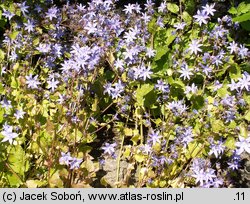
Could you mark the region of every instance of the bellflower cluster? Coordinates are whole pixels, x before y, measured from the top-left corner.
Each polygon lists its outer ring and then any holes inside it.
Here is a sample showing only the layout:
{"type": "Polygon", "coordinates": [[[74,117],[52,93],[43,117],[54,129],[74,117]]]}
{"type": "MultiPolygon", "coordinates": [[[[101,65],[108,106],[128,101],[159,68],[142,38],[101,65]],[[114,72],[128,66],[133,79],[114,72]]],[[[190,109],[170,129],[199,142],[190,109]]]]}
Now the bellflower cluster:
{"type": "Polygon", "coordinates": [[[193,141],[193,138],[194,136],[192,132],[192,127],[177,127],[176,130],[176,136],[177,136],[176,140],[176,144],[181,145],[183,145],[185,149],[189,143],[193,141]]]}
{"type": "Polygon", "coordinates": [[[218,141],[218,144],[216,144],[212,143],[210,146],[211,149],[210,150],[208,154],[211,155],[213,154],[217,159],[219,156],[219,155],[223,154],[224,150],[225,152],[225,147],[222,141],[218,141]]]}
{"type": "Polygon", "coordinates": [[[107,154],[109,156],[115,157],[115,147],[118,145],[115,143],[111,143],[113,144],[107,143],[104,144],[106,145],[102,147],[102,150],[104,150],[104,154],[107,154]]]}
{"type": "Polygon", "coordinates": [[[152,143],[150,144],[155,145],[156,143],[160,143],[160,139],[163,137],[159,134],[161,133],[158,131],[155,132],[153,129],[149,134],[148,137],[149,135],[148,143],[152,143]]]}
{"type": "Polygon", "coordinates": [[[173,102],[169,102],[167,106],[174,114],[174,115],[179,116],[183,114],[188,109],[184,103],[183,105],[183,101],[171,101],[173,102]]]}
{"type": "Polygon", "coordinates": [[[70,167],[70,169],[76,169],[80,168],[80,166],[83,160],[81,159],[75,158],[77,157],[72,157],[70,156],[70,152],[67,153],[61,152],[61,156],[59,160],[59,163],[63,165],[66,165],[70,167]]]}
{"type": "Polygon", "coordinates": [[[194,15],[194,19],[195,18],[197,23],[201,26],[202,24],[206,24],[208,23],[208,19],[210,19],[210,16],[209,15],[213,16],[215,11],[217,11],[214,8],[215,4],[210,5],[206,4],[208,5],[203,6],[203,10],[198,10],[196,15],[194,15]]]}
{"type": "Polygon", "coordinates": [[[192,172],[192,177],[195,178],[195,183],[199,184],[200,187],[208,188],[211,187],[221,187],[219,186],[223,185],[223,181],[217,177],[215,170],[211,168],[211,164],[205,160],[201,159],[195,159],[192,164],[192,167],[190,168],[192,172]]]}
{"type": "Polygon", "coordinates": [[[0,182],[3,187],[20,187],[25,184],[29,187],[95,187],[99,185],[115,187],[205,187],[230,187],[236,185],[235,175],[242,172],[245,155],[250,153],[249,126],[250,117],[249,112],[250,99],[249,44],[244,36],[246,25],[241,22],[241,8],[245,9],[242,13],[247,13],[248,5],[241,3],[238,7],[218,12],[222,4],[229,9],[229,5],[221,3],[208,3],[204,1],[200,4],[195,3],[184,5],[183,1],[162,1],[146,0],[145,4],[134,2],[124,2],[124,6],[117,0],[92,0],[84,3],[80,3],[63,0],[59,1],[45,0],[33,4],[29,1],[2,1],[0,5],[2,37],[0,47],[0,127],[1,147],[0,158],[6,158],[6,164],[14,169],[4,168],[1,175],[0,182]],[[26,180],[12,179],[13,172],[26,180]],[[101,179],[96,175],[104,175],[101,179]],[[115,172],[116,177],[110,176],[115,172]]]}
{"type": "Polygon", "coordinates": [[[114,84],[114,88],[111,83],[107,83],[104,87],[105,88],[104,93],[108,93],[113,99],[117,99],[117,98],[121,97],[121,95],[124,91],[125,85],[119,80],[118,82],[114,84]]]}

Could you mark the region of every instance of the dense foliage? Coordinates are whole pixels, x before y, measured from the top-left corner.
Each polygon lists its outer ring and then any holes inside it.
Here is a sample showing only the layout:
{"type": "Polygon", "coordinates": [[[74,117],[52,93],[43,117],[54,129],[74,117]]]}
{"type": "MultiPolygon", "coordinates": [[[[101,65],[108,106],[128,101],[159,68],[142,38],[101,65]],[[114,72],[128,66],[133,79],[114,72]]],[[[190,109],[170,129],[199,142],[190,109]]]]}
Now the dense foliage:
{"type": "Polygon", "coordinates": [[[236,170],[242,168],[242,154],[250,154],[250,66],[249,37],[250,3],[245,1],[238,5],[232,3],[227,10],[220,11],[224,4],[220,2],[210,3],[203,1],[198,4],[194,0],[162,1],[157,6],[152,0],[147,0],[145,4],[130,3],[120,8],[115,0],[93,0],[87,4],[63,2],[56,4],[51,1],[26,1],[17,2],[3,1],[0,5],[0,29],[2,33],[0,51],[0,187],[96,187],[97,182],[99,186],[126,187],[231,187],[235,185],[236,170]],[[114,160],[115,182],[111,183],[100,173],[104,165],[114,160]],[[120,168],[125,163],[126,168],[120,168]]]}

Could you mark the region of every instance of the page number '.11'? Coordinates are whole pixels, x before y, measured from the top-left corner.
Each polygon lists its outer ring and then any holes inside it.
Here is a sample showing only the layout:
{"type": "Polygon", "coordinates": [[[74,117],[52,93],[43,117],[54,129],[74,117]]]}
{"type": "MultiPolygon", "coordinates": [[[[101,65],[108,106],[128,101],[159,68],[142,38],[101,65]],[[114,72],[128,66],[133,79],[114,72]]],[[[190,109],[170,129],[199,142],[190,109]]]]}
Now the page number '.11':
{"type": "Polygon", "coordinates": [[[239,192],[236,193],[236,198],[233,200],[239,200],[237,201],[241,200],[244,201],[245,197],[244,192],[241,193],[239,192]]]}

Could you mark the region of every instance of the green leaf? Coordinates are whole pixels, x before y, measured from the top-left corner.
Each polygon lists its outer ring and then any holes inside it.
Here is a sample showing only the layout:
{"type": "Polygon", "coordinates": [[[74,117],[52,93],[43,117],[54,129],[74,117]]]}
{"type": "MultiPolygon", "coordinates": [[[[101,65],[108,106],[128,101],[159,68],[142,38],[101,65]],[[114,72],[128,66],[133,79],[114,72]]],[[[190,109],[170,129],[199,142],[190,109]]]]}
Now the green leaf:
{"type": "Polygon", "coordinates": [[[5,56],[5,52],[4,51],[0,49],[0,61],[4,60],[5,56]]]}
{"type": "Polygon", "coordinates": [[[176,4],[172,3],[167,3],[167,9],[171,12],[177,14],[179,12],[179,8],[176,4]]]}
{"type": "Polygon", "coordinates": [[[14,31],[8,36],[13,40],[15,40],[17,36],[19,33],[19,31],[14,31]]]}
{"type": "Polygon", "coordinates": [[[137,144],[141,137],[139,136],[141,135],[136,135],[132,137],[131,140],[133,143],[133,145],[137,145],[137,144]]]}
{"type": "Polygon", "coordinates": [[[156,92],[152,90],[153,91],[151,91],[146,95],[145,96],[144,106],[148,108],[150,108],[154,107],[155,103],[157,99],[157,96],[156,92]]]}
{"type": "Polygon", "coordinates": [[[169,48],[167,47],[160,47],[156,49],[156,54],[154,58],[155,61],[160,60],[162,56],[166,54],[169,50],[169,48]]]}
{"type": "Polygon", "coordinates": [[[152,147],[153,151],[156,153],[160,153],[161,149],[162,149],[161,144],[157,142],[158,143],[155,143],[152,147]]]}
{"type": "Polygon", "coordinates": [[[168,80],[169,84],[171,84],[171,86],[180,87],[178,88],[183,88],[184,90],[185,86],[185,85],[182,80],[178,79],[174,79],[171,77],[169,77],[168,80]]]}
{"type": "Polygon", "coordinates": [[[0,28],[3,28],[3,30],[6,24],[6,19],[0,19],[0,28]]]}
{"type": "Polygon", "coordinates": [[[97,97],[95,97],[94,102],[92,105],[92,108],[91,108],[93,112],[95,112],[99,110],[99,104],[98,106],[99,102],[99,101],[97,97]]]}
{"type": "Polygon", "coordinates": [[[186,25],[190,25],[192,22],[192,17],[187,13],[189,12],[184,11],[182,15],[183,20],[188,24],[186,25]]]}
{"type": "Polygon", "coordinates": [[[237,125],[235,121],[231,121],[229,125],[228,124],[228,128],[233,129],[235,129],[237,125]]]}
{"type": "Polygon", "coordinates": [[[150,33],[155,33],[156,29],[155,30],[156,26],[156,20],[154,17],[148,24],[148,29],[150,33]]]}
{"type": "Polygon", "coordinates": [[[45,185],[46,185],[47,182],[42,180],[27,180],[26,183],[27,187],[30,188],[34,188],[41,187],[45,185]]]}
{"type": "Polygon", "coordinates": [[[133,130],[130,128],[125,128],[124,131],[125,136],[133,136],[133,130]]]}
{"type": "Polygon", "coordinates": [[[247,112],[244,117],[244,119],[247,119],[245,120],[250,121],[250,110],[248,111],[247,112]]]}
{"type": "Polygon", "coordinates": [[[37,37],[38,38],[34,38],[33,43],[34,46],[38,45],[40,41],[41,40],[37,37]]]}
{"type": "Polygon", "coordinates": [[[23,177],[25,172],[27,171],[29,167],[29,163],[25,154],[25,152],[22,148],[21,146],[17,145],[12,147],[9,153],[8,162],[10,166],[16,173],[22,177],[23,177]]]}
{"type": "Polygon", "coordinates": [[[4,88],[1,82],[0,85],[0,93],[1,95],[4,91],[4,88]]]}
{"type": "Polygon", "coordinates": [[[89,159],[85,160],[87,161],[84,161],[82,165],[80,165],[86,168],[88,172],[93,172],[97,169],[96,168],[94,164],[94,162],[89,159]]]}
{"type": "Polygon", "coordinates": [[[13,75],[11,78],[11,87],[14,88],[18,88],[18,83],[15,77],[13,75]]]}
{"type": "Polygon", "coordinates": [[[109,185],[108,182],[105,177],[102,177],[100,180],[100,184],[106,187],[107,186],[109,185]]]}
{"type": "Polygon", "coordinates": [[[162,188],[166,186],[167,182],[165,180],[161,180],[159,184],[160,187],[162,188]]]}
{"type": "Polygon", "coordinates": [[[239,4],[237,8],[237,12],[238,14],[242,14],[250,11],[250,4],[245,4],[245,2],[243,2],[239,4]]]}
{"type": "Polygon", "coordinates": [[[0,125],[2,123],[4,114],[4,109],[0,108],[0,125]]]}
{"type": "Polygon", "coordinates": [[[176,34],[173,35],[173,31],[174,31],[176,30],[171,28],[167,30],[166,33],[167,38],[166,42],[166,46],[168,46],[175,40],[176,36],[176,34]]]}
{"type": "Polygon", "coordinates": [[[192,142],[188,144],[188,153],[187,151],[186,156],[188,159],[197,157],[199,153],[203,152],[201,150],[203,149],[203,145],[201,143],[193,142],[192,142]]]}
{"type": "Polygon", "coordinates": [[[218,96],[222,98],[228,94],[229,94],[228,89],[228,88],[226,85],[222,87],[223,88],[218,89],[217,94],[218,92],[218,96]]]}
{"type": "Polygon", "coordinates": [[[20,63],[19,65],[19,62],[18,62],[14,64],[13,69],[14,70],[16,71],[19,67],[20,63]]]}
{"type": "Polygon", "coordinates": [[[240,25],[242,26],[242,28],[248,31],[250,31],[250,20],[242,22],[241,23],[240,25]]]}
{"type": "Polygon", "coordinates": [[[205,101],[203,96],[199,95],[197,95],[199,96],[193,95],[190,100],[192,101],[192,108],[197,110],[201,109],[204,105],[204,103],[205,101]]]}
{"type": "Polygon", "coordinates": [[[196,7],[196,3],[197,4],[195,0],[186,0],[185,3],[185,7],[187,12],[191,15],[193,15],[195,11],[196,7]]]}
{"type": "Polygon", "coordinates": [[[140,163],[144,161],[145,158],[144,155],[136,154],[135,156],[135,160],[140,163]]]}
{"type": "Polygon", "coordinates": [[[21,187],[19,186],[23,184],[24,183],[20,180],[21,179],[17,177],[19,176],[17,176],[11,172],[7,172],[5,175],[9,183],[10,187],[21,187]]]}
{"type": "Polygon", "coordinates": [[[241,69],[240,68],[236,63],[235,66],[233,66],[228,69],[230,78],[233,79],[237,79],[241,77],[241,69]]]}
{"type": "Polygon", "coordinates": [[[45,125],[47,121],[47,118],[43,116],[43,115],[39,113],[39,114],[35,116],[36,121],[40,123],[41,125],[45,125]]]}
{"type": "Polygon", "coordinates": [[[224,125],[222,121],[220,120],[215,120],[211,122],[211,124],[213,132],[218,133],[222,130],[224,129],[224,125]]]}
{"type": "Polygon", "coordinates": [[[225,146],[232,150],[236,149],[235,148],[235,138],[231,136],[230,136],[226,139],[225,144],[225,146]]]}
{"type": "Polygon", "coordinates": [[[129,146],[130,147],[126,147],[125,152],[124,150],[123,155],[125,158],[129,158],[129,157],[131,153],[131,147],[129,146]]]}
{"type": "Polygon", "coordinates": [[[144,84],[142,85],[137,89],[136,94],[136,99],[139,106],[144,106],[145,96],[154,89],[154,85],[148,84],[144,84]]]}
{"type": "Polygon", "coordinates": [[[228,12],[231,14],[237,14],[238,12],[236,8],[235,7],[231,7],[228,12]]]}
{"type": "Polygon", "coordinates": [[[234,18],[233,19],[234,22],[239,22],[239,23],[250,20],[250,12],[249,12],[247,13],[246,13],[242,15],[238,16],[234,18]]]}
{"type": "Polygon", "coordinates": [[[60,177],[59,171],[58,170],[54,172],[51,176],[49,182],[49,186],[52,188],[59,187],[57,188],[62,188],[63,186],[63,182],[61,178],[60,177]]]}

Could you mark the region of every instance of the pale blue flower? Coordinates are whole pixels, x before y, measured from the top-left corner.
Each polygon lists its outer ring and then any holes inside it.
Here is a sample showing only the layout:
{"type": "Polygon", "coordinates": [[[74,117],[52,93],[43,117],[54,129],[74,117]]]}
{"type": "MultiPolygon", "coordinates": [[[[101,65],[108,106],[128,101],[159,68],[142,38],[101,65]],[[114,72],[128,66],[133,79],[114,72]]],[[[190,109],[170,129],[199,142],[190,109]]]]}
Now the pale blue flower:
{"type": "Polygon", "coordinates": [[[104,150],[104,154],[108,154],[109,156],[113,156],[113,155],[115,152],[115,147],[118,145],[115,143],[111,144],[109,143],[105,143],[105,146],[100,149],[103,149],[104,150]]]}
{"type": "Polygon", "coordinates": [[[239,55],[241,58],[242,59],[243,59],[248,56],[249,56],[249,54],[248,50],[244,45],[240,45],[239,50],[239,55]]]}
{"type": "Polygon", "coordinates": [[[179,76],[185,80],[186,79],[190,79],[190,76],[194,75],[193,74],[189,68],[188,69],[188,65],[184,64],[186,65],[183,65],[181,68],[181,70],[177,71],[182,74],[179,76]]]}
{"type": "Polygon", "coordinates": [[[114,62],[114,67],[118,69],[119,68],[123,68],[124,66],[124,60],[118,59],[114,62]]]}
{"type": "Polygon", "coordinates": [[[183,30],[186,25],[186,23],[182,22],[180,23],[178,23],[174,25],[174,28],[176,28],[176,30],[183,30]]]}
{"type": "Polygon", "coordinates": [[[186,89],[184,93],[187,94],[192,93],[190,94],[195,94],[198,90],[198,88],[193,82],[191,86],[186,86],[186,89]]]}
{"type": "Polygon", "coordinates": [[[11,101],[6,99],[5,97],[0,103],[2,107],[3,108],[8,111],[8,110],[12,108],[11,101]]]}
{"type": "Polygon", "coordinates": [[[53,93],[54,91],[58,86],[57,83],[58,85],[59,81],[54,79],[53,77],[50,81],[47,81],[48,85],[48,89],[51,89],[52,91],[53,93]]]}
{"type": "Polygon", "coordinates": [[[230,89],[230,91],[233,91],[238,89],[239,88],[239,84],[237,83],[232,79],[231,78],[231,83],[227,85],[230,89]]]}
{"type": "Polygon", "coordinates": [[[207,24],[208,23],[207,19],[209,19],[209,17],[205,11],[204,10],[202,11],[198,10],[196,15],[193,17],[197,20],[194,20],[201,26],[203,24],[207,24]]]}
{"type": "Polygon", "coordinates": [[[143,13],[141,18],[143,19],[145,24],[148,24],[146,23],[150,22],[151,18],[151,16],[149,16],[146,12],[144,13],[143,13]]]}
{"type": "Polygon", "coordinates": [[[216,11],[214,8],[215,4],[211,4],[211,5],[206,4],[206,5],[202,7],[204,12],[208,15],[209,15],[213,16],[215,11],[216,11]]]}
{"type": "Polygon", "coordinates": [[[151,71],[151,67],[149,66],[146,68],[144,65],[143,67],[142,65],[141,70],[139,77],[143,79],[144,82],[146,79],[150,79],[151,78],[151,74],[154,72],[151,71]]]}
{"type": "Polygon", "coordinates": [[[134,9],[135,9],[135,5],[133,4],[128,3],[130,4],[126,5],[125,4],[125,9],[122,11],[125,11],[126,14],[132,14],[134,9]]]}
{"type": "Polygon", "coordinates": [[[81,159],[80,159],[73,157],[70,156],[70,152],[67,153],[61,152],[61,156],[59,160],[59,163],[63,165],[66,164],[64,165],[70,166],[70,169],[78,169],[83,160],[81,159]]]}
{"type": "Polygon", "coordinates": [[[86,33],[90,34],[94,34],[98,31],[97,27],[97,23],[88,22],[86,26],[85,25],[85,29],[89,32],[86,33]]]}
{"type": "Polygon", "coordinates": [[[143,152],[148,155],[152,152],[152,147],[150,145],[146,144],[143,146],[143,152]]]}
{"type": "Polygon", "coordinates": [[[162,2],[161,2],[160,6],[158,8],[158,12],[160,12],[164,13],[166,10],[166,5],[167,7],[166,1],[162,2]]]}
{"type": "Polygon", "coordinates": [[[156,53],[156,50],[153,49],[148,47],[146,50],[146,56],[150,58],[154,57],[156,53]]]}
{"type": "Polygon", "coordinates": [[[28,19],[27,23],[24,23],[24,27],[25,25],[24,29],[29,32],[27,33],[31,33],[30,32],[34,31],[35,25],[33,21],[29,19],[28,19]]]}
{"type": "Polygon", "coordinates": [[[78,169],[79,168],[81,163],[82,163],[83,160],[81,159],[76,158],[72,158],[72,161],[70,163],[70,169],[78,169]]]}
{"type": "Polygon", "coordinates": [[[210,155],[214,154],[217,159],[219,156],[220,155],[224,152],[225,148],[225,147],[222,141],[219,141],[218,144],[211,144],[210,146],[210,150],[208,154],[210,155]]]}
{"type": "Polygon", "coordinates": [[[151,130],[149,134],[148,133],[149,138],[148,142],[152,142],[153,145],[157,144],[155,143],[160,143],[160,139],[163,137],[161,136],[159,131],[154,132],[154,130],[151,130]]]}
{"type": "Polygon", "coordinates": [[[22,15],[26,15],[26,13],[30,12],[28,10],[29,6],[26,5],[26,1],[23,2],[18,4],[18,7],[19,5],[21,12],[24,14],[22,15]]]}
{"type": "Polygon", "coordinates": [[[250,75],[247,74],[247,73],[243,73],[245,74],[242,74],[242,79],[241,77],[238,82],[238,86],[242,91],[244,88],[248,91],[249,91],[250,85],[250,75]]]}
{"type": "Polygon", "coordinates": [[[168,93],[170,91],[169,86],[168,84],[161,79],[159,80],[157,80],[157,84],[155,86],[156,90],[157,88],[158,90],[163,92],[164,93],[168,93]]]}
{"type": "Polygon", "coordinates": [[[236,153],[239,155],[243,153],[245,151],[249,153],[250,155],[250,137],[248,136],[247,138],[240,136],[239,137],[239,141],[235,143],[235,146],[238,148],[236,153]]]}
{"type": "Polygon", "coordinates": [[[18,121],[18,119],[23,119],[23,118],[26,113],[27,112],[24,112],[21,108],[20,110],[16,110],[15,114],[14,112],[14,115],[18,121]]]}
{"type": "Polygon", "coordinates": [[[132,30],[131,30],[127,32],[126,32],[124,36],[124,38],[126,42],[126,43],[130,43],[134,41],[136,38],[137,33],[132,30]]]}
{"type": "Polygon", "coordinates": [[[201,45],[203,44],[199,44],[199,40],[196,39],[192,40],[192,41],[189,45],[189,49],[187,50],[191,51],[191,54],[197,54],[197,53],[202,51],[199,47],[203,46],[201,45]]]}
{"type": "Polygon", "coordinates": [[[156,22],[159,27],[163,28],[164,26],[164,21],[162,17],[160,16],[158,17],[156,22]]]}
{"type": "Polygon", "coordinates": [[[236,44],[234,40],[233,42],[231,42],[227,48],[230,50],[230,54],[237,53],[237,52],[239,48],[238,49],[238,45],[237,42],[236,44]]]}
{"type": "Polygon", "coordinates": [[[186,105],[182,103],[184,102],[182,101],[178,100],[180,101],[175,101],[169,102],[167,106],[174,114],[174,115],[179,116],[184,113],[187,109],[186,105]]]}
{"type": "Polygon", "coordinates": [[[59,161],[60,164],[64,164],[69,165],[73,159],[70,155],[70,152],[67,153],[61,152],[61,156],[59,160],[59,161]]]}
{"type": "Polygon", "coordinates": [[[5,125],[3,131],[0,133],[4,136],[4,140],[3,138],[2,142],[6,142],[7,141],[11,144],[12,144],[14,139],[19,136],[18,135],[18,134],[14,132],[13,131],[13,127],[8,125],[5,125]]]}
{"type": "Polygon", "coordinates": [[[56,6],[52,6],[54,7],[49,8],[47,12],[46,13],[46,17],[50,19],[51,21],[53,18],[57,18],[57,16],[58,10],[56,6]]]}
{"type": "Polygon", "coordinates": [[[7,10],[3,9],[4,13],[3,11],[2,16],[6,17],[8,20],[12,20],[10,19],[12,18],[16,15],[7,10]]]}
{"type": "Polygon", "coordinates": [[[31,73],[29,76],[26,76],[26,83],[28,87],[29,88],[33,89],[37,89],[38,87],[38,85],[42,84],[38,81],[37,77],[38,79],[38,75],[37,75],[33,77],[31,73]]]}
{"type": "Polygon", "coordinates": [[[38,47],[37,48],[38,51],[42,53],[48,53],[51,49],[50,45],[45,43],[40,43],[38,47]]]}

